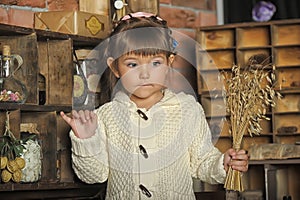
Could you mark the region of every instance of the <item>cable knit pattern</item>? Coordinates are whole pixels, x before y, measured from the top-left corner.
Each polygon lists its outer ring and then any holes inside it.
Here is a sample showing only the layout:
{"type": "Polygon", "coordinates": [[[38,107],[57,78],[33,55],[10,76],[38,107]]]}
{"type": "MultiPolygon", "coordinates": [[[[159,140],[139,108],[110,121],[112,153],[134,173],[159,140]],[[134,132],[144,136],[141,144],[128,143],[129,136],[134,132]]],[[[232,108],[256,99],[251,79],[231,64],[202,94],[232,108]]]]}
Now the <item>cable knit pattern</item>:
{"type": "Polygon", "coordinates": [[[151,194],[151,199],[162,200],[194,200],[192,177],[199,178],[203,181],[211,183],[223,183],[226,175],[223,165],[223,155],[212,145],[210,131],[201,105],[192,96],[182,93],[176,94],[166,89],[163,99],[147,111],[140,109],[147,115],[148,121],[138,115],[136,106],[127,95],[121,92],[117,93],[113,101],[102,106],[94,112],[98,115],[99,127],[93,137],[86,139],[79,139],[71,132],[73,167],[78,177],[84,182],[93,183],[108,181],[106,200],[122,200],[149,199],[139,188],[140,184],[144,185],[151,194]],[[145,147],[148,157],[143,157],[139,149],[140,143],[145,147]]]}

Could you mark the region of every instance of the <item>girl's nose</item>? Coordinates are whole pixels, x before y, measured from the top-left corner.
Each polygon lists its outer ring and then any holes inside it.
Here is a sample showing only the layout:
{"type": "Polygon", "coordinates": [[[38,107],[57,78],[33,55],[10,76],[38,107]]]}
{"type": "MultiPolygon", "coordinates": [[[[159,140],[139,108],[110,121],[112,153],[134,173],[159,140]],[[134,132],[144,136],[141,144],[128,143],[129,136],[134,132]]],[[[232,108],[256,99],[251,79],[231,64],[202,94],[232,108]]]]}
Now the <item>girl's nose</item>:
{"type": "Polygon", "coordinates": [[[143,65],[142,67],[141,65],[139,77],[141,79],[148,79],[150,76],[149,70],[147,65],[143,65]]]}

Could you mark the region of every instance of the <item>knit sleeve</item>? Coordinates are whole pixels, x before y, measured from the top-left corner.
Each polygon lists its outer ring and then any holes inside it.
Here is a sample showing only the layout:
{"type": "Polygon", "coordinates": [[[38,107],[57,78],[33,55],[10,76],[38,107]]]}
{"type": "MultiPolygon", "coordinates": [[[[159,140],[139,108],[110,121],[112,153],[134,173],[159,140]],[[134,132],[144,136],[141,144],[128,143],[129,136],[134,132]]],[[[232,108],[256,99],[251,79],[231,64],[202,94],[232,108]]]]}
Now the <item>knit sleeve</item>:
{"type": "Polygon", "coordinates": [[[70,132],[70,136],[72,144],[72,166],[78,178],[84,182],[91,184],[104,182],[107,180],[109,171],[108,164],[108,158],[106,144],[106,137],[105,132],[102,128],[103,124],[100,123],[96,131],[95,135],[89,138],[85,139],[81,139],[76,137],[72,131],[70,132]]]}
{"type": "Polygon", "coordinates": [[[211,184],[224,183],[225,178],[226,174],[223,164],[223,160],[224,156],[217,148],[215,148],[211,140],[211,133],[207,122],[204,113],[202,106],[197,102],[198,107],[195,119],[196,119],[195,123],[196,125],[195,130],[196,132],[195,137],[189,149],[190,155],[190,162],[193,177],[198,178],[203,181],[211,184]]]}

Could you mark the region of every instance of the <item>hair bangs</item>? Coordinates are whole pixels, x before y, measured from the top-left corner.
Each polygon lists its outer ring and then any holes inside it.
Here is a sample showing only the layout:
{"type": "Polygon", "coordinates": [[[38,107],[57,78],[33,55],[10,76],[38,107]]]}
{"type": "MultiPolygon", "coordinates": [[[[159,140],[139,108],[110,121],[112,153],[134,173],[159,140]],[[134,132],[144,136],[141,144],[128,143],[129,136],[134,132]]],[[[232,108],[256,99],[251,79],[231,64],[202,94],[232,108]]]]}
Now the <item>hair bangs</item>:
{"type": "Polygon", "coordinates": [[[159,53],[163,53],[168,55],[172,53],[171,51],[170,42],[171,39],[169,35],[168,30],[164,28],[143,27],[141,28],[136,28],[132,30],[125,31],[118,34],[112,39],[110,47],[111,47],[110,52],[110,56],[117,58],[125,54],[130,54],[132,53],[142,55],[154,55],[159,53]]]}

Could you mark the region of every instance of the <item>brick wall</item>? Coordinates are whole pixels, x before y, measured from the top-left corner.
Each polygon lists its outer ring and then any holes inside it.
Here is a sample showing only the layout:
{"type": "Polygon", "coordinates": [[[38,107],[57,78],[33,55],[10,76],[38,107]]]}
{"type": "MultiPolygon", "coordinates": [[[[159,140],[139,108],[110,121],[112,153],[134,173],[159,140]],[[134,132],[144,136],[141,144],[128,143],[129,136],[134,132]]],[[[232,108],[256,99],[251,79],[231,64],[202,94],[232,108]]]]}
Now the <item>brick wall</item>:
{"type": "MultiPolygon", "coordinates": [[[[169,26],[173,28],[173,29],[191,37],[191,38],[195,38],[195,28],[200,26],[213,25],[217,24],[216,7],[216,0],[160,0],[160,16],[168,21],[169,26]]],[[[33,27],[34,12],[52,11],[59,10],[78,10],[79,6],[78,4],[79,0],[0,0],[0,23],[8,24],[26,27],[33,27]]],[[[194,45],[180,39],[179,40],[179,44],[184,45],[185,51],[183,57],[177,56],[174,67],[189,80],[192,87],[196,90],[196,75],[195,68],[192,64],[182,57],[194,60],[194,45]]],[[[182,83],[177,83],[179,88],[182,83]]]]}
{"type": "MultiPolygon", "coordinates": [[[[170,27],[177,29],[182,32],[187,34],[192,37],[196,36],[194,27],[208,25],[213,25],[217,23],[216,19],[216,0],[160,0],[160,15],[168,21],[170,27]]],[[[28,27],[33,27],[33,13],[36,12],[48,11],[61,10],[78,10],[78,0],[0,0],[0,23],[3,23],[28,27]]]]}

